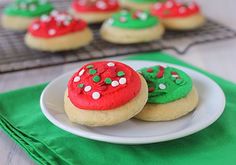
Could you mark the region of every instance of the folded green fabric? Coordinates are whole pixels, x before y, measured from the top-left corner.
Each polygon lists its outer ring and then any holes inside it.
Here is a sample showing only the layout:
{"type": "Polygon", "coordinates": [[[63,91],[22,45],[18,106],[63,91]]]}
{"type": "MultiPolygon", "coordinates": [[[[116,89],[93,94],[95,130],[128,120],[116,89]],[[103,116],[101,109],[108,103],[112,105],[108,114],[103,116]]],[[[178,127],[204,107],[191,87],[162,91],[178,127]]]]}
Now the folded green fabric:
{"type": "Polygon", "coordinates": [[[30,155],[35,162],[39,164],[57,164],[62,165],[66,164],[83,165],[90,165],[94,164],[99,165],[107,164],[118,165],[129,165],[133,164],[138,165],[147,165],[158,164],[162,165],[169,164],[174,164],[178,165],[187,164],[195,165],[204,164],[223,164],[232,165],[236,163],[236,101],[236,85],[211,74],[198,69],[164,53],[151,53],[132,56],[127,59],[138,60],[153,60],[167,62],[182,65],[199,71],[215,80],[221,86],[225,93],[227,100],[226,109],[222,116],[216,122],[206,129],[187,137],[171,141],[159,143],[143,145],[121,145],[95,141],[79,137],[64,131],[50,123],[41,112],[39,104],[40,95],[46,84],[27,88],[2,94],[0,94],[0,125],[3,130],[30,155]]]}

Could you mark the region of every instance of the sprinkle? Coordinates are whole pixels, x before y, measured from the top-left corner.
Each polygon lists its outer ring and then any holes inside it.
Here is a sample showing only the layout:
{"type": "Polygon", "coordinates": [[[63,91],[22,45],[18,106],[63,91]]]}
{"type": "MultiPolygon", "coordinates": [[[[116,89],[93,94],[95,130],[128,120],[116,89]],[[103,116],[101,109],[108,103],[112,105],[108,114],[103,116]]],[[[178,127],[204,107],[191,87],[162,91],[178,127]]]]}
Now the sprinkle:
{"type": "Polygon", "coordinates": [[[54,29],[49,29],[48,34],[52,36],[56,34],[56,30],[54,29]]]}
{"type": "Polygon", "coordinates": [[[103,10],[107,8],[107,6],[105,2],[103,1],[99,1],[96,3],[96,7],[103,10]]]}
{"type": "Polygon", "coordinates": [[[53,10],[50,14],[51,16],[56,17],[59,13],[57,10],[53,10]]]}
{"type": "Polygon", "coordinates": [[[150,87],[149,89],[148,87],[148,92],[152,92],[156,89],[154,87],[150,87]]]}
{"type": "Polygon", "coordinates": [[[93,75],[97,73],[98,72],[94,69],[90,69],[89,72],[89,74],[93,75]]]}
{"type": "Polygon", "coordinates": [[[156,3],[154,6],[155,9],[158,10],[162,7],[162,4],[160,3],[156,3]]]}
{"type": "Polygon", "coordinates": [[[109,62],[108,64],[107,62],[107,66],[111,67],[115,66],[115,64],[111,62],[109,62]]]}
{"type": "Polygon", "coordinates": [[[114,20],[111,18],[107,20],[106,23],[106,24],[111,25],[114,23],[114,20]]]}
{"type": "Polygon", "coordinates": [[[180,7],[179,9],[179,13],[183,14],[184,13],[186,12],[186,8],[184,7],[180,7]]]}
{"type": "Polygon", "coordinates": [[[171,1],[167,1],[165,5],[167,9],[168,7],[169,9],[173,7],[173,3],[171,1]]]}
{"type": "Polygon", "coordinates": [[[83,88],[84,86],[84,84],[78,84],[79,89],[80,88],[83,88]]]}
{"type": "Polygon", "coordinates": [[[153,69],[152,68],[148,68],[146,71],[150,73],[154,72],[153,71],[153,69]]]}
{"type": "Polygon", "coordinates": [[[92,98],[96,100],[100,98],[100,93],[98,92],[93,92],[92,97],[92,98]]]}
{"type": "Polygon", "coordinates": [[[80,77],[78,76],[77,76],[74,78],[74,82],[79,82],[80,81],[80,77]]]}
{"type": "Polygon", "coordinates": [[[125,22],[128,20],[126,18],[122,16],[122,17],[119,18],[120,22],[124,23],[125,22]]]}
{"type": "Polygon", "coordinates": [[[85,92],[89,92],[92,88],[91,86],[86,86],[84,89],[85,92]]]}
{"type": "Polygon", "coordinates": [[[42,22],[49,22],[50,21],[50,17],[46,15],[42,15],[40,19],[42,22]]]}
{"type": "Polygon", "coordinates": [[[145,13],[140,13],[138,16],[140,19],[144,21],[147,20],[148,15],[145,13]]]}
{"type": "Polygon", "coordinates": [[[27,4],[25,3],[20,3],[20,8],[23,9],[27,9],[27,4]]]}
{"type": "Polygon", "coordinates": [[[82,69],[79,73],[79,76],[82,76],[84,74],[85,70],[86,69],[82,69]]]}
{"type": "Polygon", "coordinates": [[[176,81],[176,84],[180,84],[184,81],[181,79],[176,79],[175,83],[176,81]]]}
{"type": "Polygon", "coordinates": [[[107,78],[104,80],[105,84],[111,84],[112,82],[113,81],[109,78],[107,78]]]}
{"type": "Polygon", "coordinates": [[[127,81],[126,78],[121,78],[120,77],[119,82],[121,85],[126,84],[127,81]]]}
{"type": "Polygon", "coordinates": [[[85,68],[90,69],[94,67],[95,66],[91,65],[89,65],[85,68]]]}
{"type": "Polygon", "coordinates": [[[101,80],[100,76],[96,75],[98,76],[94,76],[93,79],[94,82],[99,82],[101,80]]]}
{"type": "Polygon", "coordinates": [[[32,25],[32,29],[35,31],[39,29],[40,27],[40,25],[35,23],[35,24],[32,25]]]}
{"type": "Polygon", "coordinates": [[[120,84],[119,83],[118,81],[112,81],[111,85],[113,86],[111,87],[116,87],[120,84]]]}
{"type": "Polygon", "coordinates": [[[159,72],[157,74],[157,78],[162,78],[164,74],[164,69],[166,69],[162,66],[159,66],[159,72]]]}
{"type": "Polygon", "coordinates": [[[166,89],[166,85],[161,83],[160,85],[159,83],[159,88],[162,90],[166,89]]]}
{"type": "Polygon", "coordinates": [[[118,77],[124,76],[126,74],[122,71],[119,71],[117,74],[118,77]]]}
{"type": "Polygon", "coordinates": [[[36,9],[36,5],[33,4],[29,6],[29,10],[31,11],[35,11],[36,9]]]}

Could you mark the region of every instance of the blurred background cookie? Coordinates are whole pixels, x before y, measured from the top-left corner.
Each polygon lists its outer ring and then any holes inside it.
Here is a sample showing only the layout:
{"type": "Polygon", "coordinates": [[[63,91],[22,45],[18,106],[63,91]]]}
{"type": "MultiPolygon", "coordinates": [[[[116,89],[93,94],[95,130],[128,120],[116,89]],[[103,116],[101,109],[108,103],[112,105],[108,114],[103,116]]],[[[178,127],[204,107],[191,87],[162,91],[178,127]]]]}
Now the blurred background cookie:
{"type": "Polygon", "coordinates": [[[178,69],[172,67],[154,66],[153,67],[140,69],[140,72],[146,80],[149,89],[148,102],[144,108],[136,117],[136,118],[147,121],[164,121],[173,120],[183,116],[192,111],[197,107],[198,101],[198,94],[196,88],[195,88],[191,78],[184,72],[178,69]]]}
{"type": "Polygon", "coordinates": [[[123,7],[128,9],[143,10],[149,10],[151,6],[157,2],[163,2],[167,0],[120,0],[120,2],[122,6],[123,7]]]}
{"type": "Polygon", "coordinates": [[[141,111],[146,103],[148,96],[148,90],[147,85],[145,81],[141,75],[128,66],[122,63],[113,61],[103,61],[99,62],[90,63],[85,65],[74,74],[69,81],[67,90],[66,90],[64,98],[64,103],[65,111],[70,120],[70,121],[81,124],[91,126],[103,126],[116,124],[127,120],[131,118],[141,111]]]}
{"type": "Polygon", "coordinates": [[[101,28],[100,33],[103,39],[109,42],[121,44],[127,44],[136,43],[147,42],[160,39],[164,33],[164,29],[162,25],[159,20],[155,16],[151,16],[148,12],[138,10],[136,11],[129,12],[125,10],[124,10],[119,13],[115,14],[109,19],[105,22],[101,28]]]}
{"type": "Polygon", "coordinates": [[[52,52],[70,50],[79,48],[88,44],[92,41],[93,37],[91,30],[87,27],[87,23],[85,21],[78,19],[76,19],[66,13],[61,13],[57,11],[53,11],[50,15],[43,15],[41,18],[34,21],[29,28],[27,33],[25,37],[25,41],[26,45],[33,49],[52,52]]]}
{"type": "Polygon", "coordinates": [[[152,6],[151,11],[152,14],[158,17],[162,20],[164,26],[169,29],[178,30],[190,30],[198,28],[204,25],[205,21],[205,17],[201,14],[200,8],[195,2],[183,3],[180,2],[175,0],[168,0],[165,2],[159,2],[152,6]]]}
{"type": "Polygon", "coordinates": [[[3,27],[7,29],[18,31],[22,31],[26,30],[31,23],[34,19],[40,17],[41,15],[50,13],[53,9],[53,5],[46,0],[16,0],[4,8],[1,20],[2,24],[3,27]]]}
{"type": "Polygon", "coordinates": [[[69,11],[74,17],[83,19],[87,21],[89,23],[97,23],[102,22],[112,16],[112,15],[120,10],[120,8],[119,4],[117,0],[73,0],[70,7],[69,11]]]}

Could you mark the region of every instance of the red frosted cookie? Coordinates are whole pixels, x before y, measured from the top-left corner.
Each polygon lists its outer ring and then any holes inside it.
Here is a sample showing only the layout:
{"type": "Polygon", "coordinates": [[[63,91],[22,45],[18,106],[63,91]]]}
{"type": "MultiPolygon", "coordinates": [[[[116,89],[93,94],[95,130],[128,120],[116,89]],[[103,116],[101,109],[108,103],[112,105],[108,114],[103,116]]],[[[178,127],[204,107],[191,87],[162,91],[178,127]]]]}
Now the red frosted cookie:
{"type": "Polygon", "coordinates": [[[186,3],[182,3],[178,1],[174,0],[168,0],[165,2],[159,2],[155,4],[151,7],[151,14],[156,16],[162,19],[163,23],[166,27],[167,28],[177,30],[189,30],[198,28],[204,24],[205,20],[204,16],[201,13],[199,6],[194,2],[186,3]]]}
{"type": "Polygon", "coordinates": [[[43,15],[40,19],[36,19],[29,27],[28,29],[28,33],[26,34],[25,41],[28,46],[34,49],[36,49],[44,51],[61,51],[66,50],[75,49],[88,44],[92,39],[92,33],[88,27],[86,22],[80,19],[77,19],[64,12],[53,11],[50,15],[43,15]]]}
{"type": "Polygon", "coordinates": [[[98,126],[111,125],[122,122],[131,118],[136,114],[141,111],[145,104],[147,100],[148,91],[147,86],[144,79],[136,72],[131,68],[123,63],[112,61],[104,61],[100,62],[96,62],[85,65],[72,76],[68,83],[68,87],[65,93],[65,110],[70,120],[77,123],[92,126],[98,126]]]}
{"type": "Polygon", "coordinates": [[[71,14],[77,18],[80,18],[85,20],[89,23],[96,23],[101,22],[105,20],[111,16],[113,14],[119,11],[120,10],[120,6],[118,2],[118,0],[73,0],[71,4],[71,6],[69,10],[71,14]]]}

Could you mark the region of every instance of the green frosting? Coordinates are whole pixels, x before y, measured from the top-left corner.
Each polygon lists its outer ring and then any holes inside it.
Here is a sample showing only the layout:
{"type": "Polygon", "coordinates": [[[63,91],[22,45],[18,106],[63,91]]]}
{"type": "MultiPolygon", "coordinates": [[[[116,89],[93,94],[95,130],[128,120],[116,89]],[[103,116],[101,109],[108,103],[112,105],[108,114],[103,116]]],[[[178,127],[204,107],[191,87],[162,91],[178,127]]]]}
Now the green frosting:
{"type": "Polygon", "coordinates": [[[156,25],[160,22],[159,21],[157,18],[158,17],[151,16],[149,12],[143,11],[134,11],[130,12],[123,10],[125,11],[122,11],[113,15],[112,18],[106,22],[112,26],[127,29],[143,29],[155,26],[156,25]]]}
{"type": "Polygon", "coordinates": [[[143,76],[147,82],[149,90],[148,103],[157,103],[162,104],[171,102],[182,98],[188,95],[189,93],[192,89],[192,81],[190,77],[185,73],[182,71],[175,68],[169,67],[165,68],[158,66],[154,66],[149,68],[144,68],[138,71],[143,75],[143,76]]]}
{"type": "Polygon", "coordinates": [[[16,16],[31,17],[38,17],[44,14],[48,14],[49,13],[54,9],[53,5],[46,0],[14,0],[16,1],[7,6],[4,10],[4,14],[12,16],[16,16]]]}
{"type": "MultiPolygon", "coordinates": [[[[129,1],[137,3],[153,3],[160,2],[164,2],[167,0],[128,0],[129,1]]],[[[125,1],[126,1],[126,0],[125,0],[125,1]]]]}

